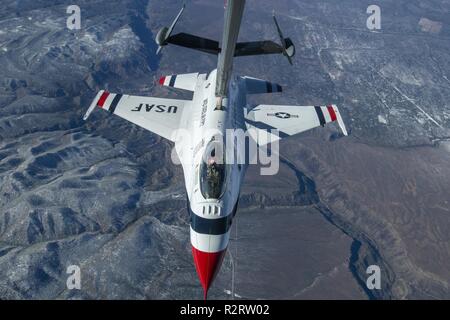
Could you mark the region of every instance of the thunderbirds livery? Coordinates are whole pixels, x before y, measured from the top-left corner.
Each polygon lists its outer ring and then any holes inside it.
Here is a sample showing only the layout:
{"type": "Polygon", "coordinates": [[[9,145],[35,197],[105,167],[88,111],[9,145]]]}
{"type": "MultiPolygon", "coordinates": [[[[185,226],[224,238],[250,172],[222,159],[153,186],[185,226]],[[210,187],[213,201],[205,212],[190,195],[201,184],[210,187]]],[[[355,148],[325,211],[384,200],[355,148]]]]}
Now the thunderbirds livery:
{"type": "Polygon", "coordinates": [[[225,142],[219,137],[225,137],[228,130],[240,129],[250,134],[260,148],[276,141],[325,124],[336,121],[345,136],[347,133],[338,109],[335,105],[313,106],[259,105],[252,108],[247,105],[246,96],[252,94],[282,92],[281,86],[272,82],[245,76],[237,76],[232,74],[233,61],[234,57],[268,54],[283,54],[291,64],[296,50],[291,40],[283,36],[275,16],[273,18],[279,37],[279,42],[270,41],[238,42],[238,35],[245,4],[245,0],[230,0],[226,3],[223,36],[221,42],[185,33],[171,34],[184,9],[182,8],[170,27],[163,27],[157,35],[158,52],[168,44],[186,47],[218,56],[218,66],[208,74],[194,73],[164,76],[159,81],[160,85],[191,91],[193,95],[192,100],[183,100],[136,96],[109,92],[102,90],[96,96],[84,117],[85,121],[95,108],[99,107],[167,139],[174,142],[177,156],[183,168],[190,218],[190,236],[195,266],[206,297],[211,284],[219,270],[228,246],[231,224],[236,212],[241,185],[248,165],[229,160],[230,156],[242,152],[235,144],[225,142]]]}

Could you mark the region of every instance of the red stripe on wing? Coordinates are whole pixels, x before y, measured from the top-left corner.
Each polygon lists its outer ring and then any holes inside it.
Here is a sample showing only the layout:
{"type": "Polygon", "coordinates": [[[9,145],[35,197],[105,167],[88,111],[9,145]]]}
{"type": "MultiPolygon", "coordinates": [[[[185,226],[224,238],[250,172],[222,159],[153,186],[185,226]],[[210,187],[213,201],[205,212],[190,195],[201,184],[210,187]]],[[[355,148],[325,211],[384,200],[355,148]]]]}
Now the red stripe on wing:
{"type": "Polygon", "coordinates": [[[110,93],[106,91],[104,91],[97,103],[97,107],[98,106],[101,108],[103,108],[104,104],[110,93]]]}
{"type": "Polygon", "coordinates": [[[332,121],[336,121],[337,119],[336,113],[335,112],[333,106],[329,105],[330,106],[327,106],[328,111],[332,121]]]}

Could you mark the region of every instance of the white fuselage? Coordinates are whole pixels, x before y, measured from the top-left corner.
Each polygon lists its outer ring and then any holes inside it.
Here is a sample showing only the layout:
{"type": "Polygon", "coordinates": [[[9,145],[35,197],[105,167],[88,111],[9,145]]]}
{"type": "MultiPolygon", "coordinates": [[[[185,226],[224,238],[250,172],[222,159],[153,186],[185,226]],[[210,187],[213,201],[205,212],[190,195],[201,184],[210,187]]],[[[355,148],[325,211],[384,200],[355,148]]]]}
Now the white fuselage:
{"type": "MultiPolygon", "coordinates": [[[[229,96],[220,100],[215,96],[216,70],[212,70],[208,77],[206,74],[199,75],[193,97],[191,112],[182,116],[182,125],[186,130],[180,131],[179,136],[175,143],[176,151],[183,168],[188,200],[188,207],[191,218],[191,241],[193,248],[206,253],[220,252],[226,250],[229,239],[231,220],[235,213],[241,185],[245,172],[246,166],[237,163],[227,158],[226,163],[220,168],[226,168],[225,173],[218,176],[220,193],[213,190],[213,196],[204,191],[212,184],[205,183],[208,169],[204,162],[208,161],[205,155],[209,151],[213,137],[221,137],[225,138],[229,129],[233,130],[241,127],[245,97],[245,90],[240,90],[238,79],[231,79],[229,89],[229,96]]],[[[233,154],[237,151],[234,145],[229,143],[224,143],[224,153],[231,148],[233,154]]]]}

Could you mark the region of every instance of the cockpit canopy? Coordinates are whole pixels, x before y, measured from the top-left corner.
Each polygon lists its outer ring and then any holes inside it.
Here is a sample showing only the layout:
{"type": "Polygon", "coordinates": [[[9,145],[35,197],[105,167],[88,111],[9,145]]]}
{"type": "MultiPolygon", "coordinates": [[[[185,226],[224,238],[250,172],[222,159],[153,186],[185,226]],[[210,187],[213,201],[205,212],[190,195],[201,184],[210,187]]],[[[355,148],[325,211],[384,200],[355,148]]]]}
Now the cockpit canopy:
{"type": "Polygon", "coordinates": [[[226,162],[224,148],[220,141],[213,139],[208,144],[205,150],[203,160],[200,166],[200,189],[202,194],[205,199],[220,199],[223,195],[226,188],[229,166],[226,162]]]}

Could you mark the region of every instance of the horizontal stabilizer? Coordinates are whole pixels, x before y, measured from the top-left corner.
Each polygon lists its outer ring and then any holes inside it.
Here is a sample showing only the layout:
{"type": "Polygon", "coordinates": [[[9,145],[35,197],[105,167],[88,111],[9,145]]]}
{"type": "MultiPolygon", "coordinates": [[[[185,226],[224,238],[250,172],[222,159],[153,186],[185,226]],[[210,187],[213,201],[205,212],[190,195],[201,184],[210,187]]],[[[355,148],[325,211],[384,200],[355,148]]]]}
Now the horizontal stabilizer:
{"type": "Polygon", "coordinates": [[[259,79],[245,76],[247,77],[243,77],[241,78],[245,81],[247,94],[258,94],[267,93],[282,92],[282,87],[278,84],[269,82],[269,81],[259,79]]]}
{"type": "Polygon", "coordinates": [[[198,73],[188,73],[190,74],[186,74],[174,75],[164,76],[159,79],[159,84],[165,86],[181,89],[190,91],[194,91],[196,86],[198,75],[198,73]]]}

